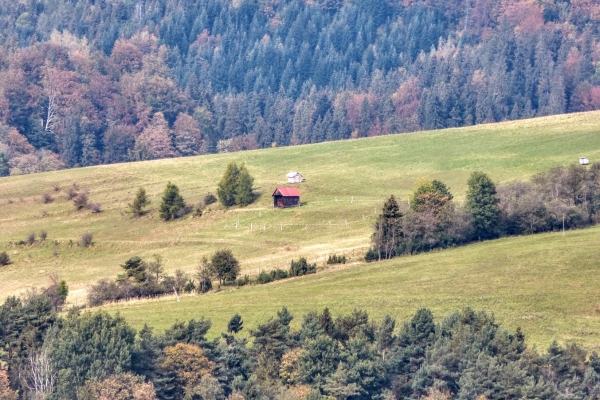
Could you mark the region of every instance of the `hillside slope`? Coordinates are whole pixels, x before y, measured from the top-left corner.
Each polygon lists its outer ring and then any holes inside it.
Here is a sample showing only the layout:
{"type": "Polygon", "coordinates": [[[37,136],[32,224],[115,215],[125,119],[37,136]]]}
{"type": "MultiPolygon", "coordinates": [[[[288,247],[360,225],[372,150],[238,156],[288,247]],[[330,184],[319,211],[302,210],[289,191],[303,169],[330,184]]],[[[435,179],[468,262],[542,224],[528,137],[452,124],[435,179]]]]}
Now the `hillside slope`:
{"type": "Polygon", "coordinates": [[[552,166],[574,162],[583,154],[593,161],[600,158],[598,139],[600,111],[466,128],[303,146],[85,168],[48,173],[0,178],[0,203],[4,207],[0,217],[0,246],[8,252],[14,263],[1,269],[2,297],[22,292],[30,287],[47,285],[49,273],[56,271],[71,287],[70,304],[83,304],[86,287],[101,277],[115,277],[122,269],[118,266],[133,254],[148,258],[155,254],[163,255],[167,274],[179,268],[192,273],[203,255],[208,255],[220,248],[230,247],[241,261],[244,273],[255,274],[260,270],[286,266],[290,259],[302,256],[321,262],[331,252],[344,253],[353,261],[359,260],[368,246],[373,222],[379,207],[390,193],[404,200],[419,177],[426,176],[444,181],[458,200],[463,199],[468,175],[474,170],[483,170],[498,182],[524,178],[552,166]],[[255,186],[261,197],[254,205],[227,211],[213,205],[201,218],[189,217],[169,223],[161,222],[156,211],[167,181],[175,183],[188,203],[193,204],[201,200],[207,191],[214,191],[228,161],[245,162],[256,179],[255,186]],[[284,184],[286,172],[298,169],[307,179],[300,186],[303,206],[297,209],[272,210],[271,194],[276,186],[284,184]],[[153,209],[148,215],[138,219],[132,219],[123,212],[139,186],[145,187],[150,195],[153,209]],[[90,201],[102,203],[103,212],[76,211],[71,201],[65,200],[65,193],[74,183],[82,190],[88,190],[90,201]],[[47,230],[48,240],[31,246],[10,244],[26,239],[27,234],[47,230]],[[93,233],[95,245],[89,249],[73,245],[83,233],[93,233]],[[56,200],[44,205],[40,197],[49,192],[56,200]]]}
{"type": "Polygon", "coordinates": [[[463,247],[413,256],[407,256],[372,264],[351,265],[341,269],[333,267],[317,274],[263,285],[233,289],[205,295],[183,297],[179,303],[174,297],[104,306],[109,310],[120,313],[138,329],[146,323],[161,330],[172,325],[176,319],[187,320],[203,316],[213,320],[213,328],[209,333],[213,338],[226,330],[227,323],[234,313],[242,314],[246,334],[285,305],[296,318],[292,324],[299,328],[301,315],[328,307],[334,316],[351,312],[355,308],[366,310],[373,319],[380,320],[388,313],[399,321],[406,321],[421,307],[430,308],[438,318],[465,307],[492,312],[503,326],[512,330],[521,327],[529,344],[537,344],[543,352],[554,339],[562,343],[573,341],[590,349],[600,349],[600,297],[598,293],[600,262],[597,245],[600,241],[600,226],[582,230],[554,233],[507,238],[474,244],[463,247]]]}

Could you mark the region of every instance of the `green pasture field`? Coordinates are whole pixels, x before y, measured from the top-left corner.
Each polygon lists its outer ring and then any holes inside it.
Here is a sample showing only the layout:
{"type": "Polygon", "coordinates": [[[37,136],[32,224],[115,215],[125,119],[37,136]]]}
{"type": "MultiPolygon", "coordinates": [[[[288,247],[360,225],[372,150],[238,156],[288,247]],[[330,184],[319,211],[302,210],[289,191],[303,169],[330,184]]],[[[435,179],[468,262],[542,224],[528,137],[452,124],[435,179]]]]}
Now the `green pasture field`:
{"type": "Polygon", "coordinates": [[[262,285],[231,288],[214,293],[184,296],[179,303],[174,296],[157,300],[144,300],[104,306],[112,312],[119,312],[138,329],[146,323],[160,331],[172,325],[174,321],[205,317],[214,323],[209,335],[215,337],[226,330],[227,323],[235,312],[244,318],[245,334],[286,306],[295,317],[292,326],[298,328],[304,314],[328,307],[334,316],[351,312],[354,308],[366,310],[374,320],[380,321],[387,312],[399,322],[409,320],[420,307],[428,307],[439,319],[465,307],[492,312],[503,327],[512,330],[521,327],[529,344],[535,344],[543,351],[554,340],[564,343],[575,342],[591,349],[600,350],[600,255],[600,226],[587,229],[555,233],[505,238],[461,247],[369,264],[354,264],[343,267],[330,266],[316,274],[262,285]]]}
{"type": "MultiPolygon", "coordinates": [[[[8,252],[14,264],[0,268],[0,298],[49,284],[49,274],[55,272],[68,283],[70,290],[68,302],[73,305],[85,303],[87,287],[102,277],[114,277],[121,272],[120,264],[133,255],[149,258],[154,254],[162,254],[167,274],[179,268],[192,274],[202,257],[222,248],[231,248],[242,264],[243,274],[255,275],[261,270],[287,267],[289,260],[304,256],[322,266],[330,253],[344,254],[353,262],[359,262],[368,246],[373,223],[385,199],[392,194],[404,202],[418,178],[425,176],[441,180],[449,186],[457,201],[464,200],[467,178],[474,169],[484,171],[497,182],[526,178],[549,167],[575,162],[583,155],[594,161],[600,159],[600,111],[463,128],[225,154],[101,166],[29,175],[0,178],[0,249],[8,252]],[[244,162],[255,179],[255,187],[260,196],[255,203],[247,207],[226,210],[214,204],[200,217],[189,216],[173,222],[161,222],[156,210],[168,180],[177,185],[189,204],[200,202],[207,192],[216,192],[216,186],[229,161],[244,162]],[[307,181],[297,185],[302,195],[300,208],[273,211],[271,194],[276,187],[286,185],[285,174],[290,171],[300,171],[307,181]],[[90,201],[101,203],[103,211],[95,215],[88,210],[76,211],[71,201],[66,201],[65,192],[74,184],[88,193],[90,201]],[[152,201],[151,212],[134,220],[124,211],[139,187],[145,187],[152,201]],[[31,245],[15,245],[29,234],[47,230],[48,240],[31,245]],[[75,244],[84,233],[92,233],[95,245],[88,249],[75,244]],[[44,205],[40,199],[45,192],[54,197],[53,202],[44,205]]],[[[428,273],[427,255],[375,265],[355,265],[340,273],[369,279],[371,269],[398,263],[422,263],[418,270],[435,280],[434,272],[428,273]]],[[[374,286],[371,295],[357,297],[363,304],[348,302],[349,306],[382,309],[377,304],[388,305],[387,294],[374,286]]],[[[159,302],[149,302],[145,312],[149,320],[164,328],[172,319],[188,317],[173,310],[159,320],[150,316],[159,312],[159,302]]],[[[255,293],[281,287],[285,295],[294,290],[291,281],[278,283],[266,288],[243,288],[239,293],[255,293]]],[[[456,293],[444,311],[468,305],[479,307],[483,303],[473,303],[456,293]]],[[[457,289],[439,286],[421,296],[431,296],[433,309],[436,295],[448,290],[450,296],[457,289]]],[[[326,298],[334,304],[346,304],[347,300],[324,292],[316,300],[326,298]]],[[[532,317],[532,326],[555,320],[548,314],[543,318],[532,317]]],[[[449,254],[474,251],[469,248],[434,254],[442,260],[449,254]]],[[[266,306],[247,299],[249,307],[267,310],[266,306]]],[[[455,259],[446,263],[458,269],[463,263],[455,259]]],[[[518,248],[521,238],[505,239],[518,248]]],[[[485,304],[500,317],[505,316],[491,304],[485,304]]],[[[180,304],[188,302],[206,301],[186,298],[180,304]]],[[[326,272],[322,277],[337,277],[335,273],[326,272]]],[[[410,292],[399,283],[398,292],[410,292]]],[[[511,277],[510,267],[506,266],[506,276],[511,277]]],[[[582,315],[580,309],[572,310],[577,315],[582,315]]],[[[322,279],[320,275],[304,280],[322,279]]]]}

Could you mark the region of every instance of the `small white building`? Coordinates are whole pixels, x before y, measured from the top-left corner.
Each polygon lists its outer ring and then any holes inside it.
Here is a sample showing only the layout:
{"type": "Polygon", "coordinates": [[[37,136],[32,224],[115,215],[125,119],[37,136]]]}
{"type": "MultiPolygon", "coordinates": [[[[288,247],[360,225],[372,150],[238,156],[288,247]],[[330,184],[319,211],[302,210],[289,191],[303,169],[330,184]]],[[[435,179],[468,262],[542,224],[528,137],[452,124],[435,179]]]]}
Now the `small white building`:
{"type": "Polygon", "coordinates": [[[288,183],[300,183],[303,181],[303,177],[299,172],[293,171],[291,172],[290,172],[286,175],[288,183]]]}
{"type": "Polygon", "coordinates": [[[580,157],[579,159],[580,165],[589,165],[589,159],[585,157],[580,157]]]}

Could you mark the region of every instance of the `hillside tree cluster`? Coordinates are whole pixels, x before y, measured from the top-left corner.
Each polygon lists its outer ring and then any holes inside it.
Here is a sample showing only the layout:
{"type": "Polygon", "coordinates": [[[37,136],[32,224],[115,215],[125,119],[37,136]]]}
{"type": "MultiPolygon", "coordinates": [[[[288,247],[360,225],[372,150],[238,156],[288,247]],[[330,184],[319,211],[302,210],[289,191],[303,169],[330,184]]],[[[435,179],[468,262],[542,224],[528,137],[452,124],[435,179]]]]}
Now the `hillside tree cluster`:
{"type": "Polygon", "coordinates": [[[600,109],[600,5],[591,0],[494,1],[424,0],[389,1],[329,0],[243,0],[239,1],[149,0],[144,1],[34,0],[2,3],[0,11],[0,176],[101,164],[299,144],[468,125],[580,111],[600,109]]]}
{"type": "Polygon", "coordinates": [[[436,180],[423,179],[417,182],[417,187],[410,198],[409,206],[403,209],[393,195],[385,202],[382,212],[375,223],[371,249],[366,254],[366,260],[371,261],[391,258],[398,255],[411,254],[465,244],[474,241],[497,238],[501,236],[518,235],[581,228],[600,222],[600,163],[595,163],[587,167],[573,164],[566,167],[556,167],[536,174],[528,181],[515,181],[496,186],[489,176],[481,172],[472,173],[467,183],[468,188],[464,205],[455,203],[452,195],[444,183],[436,180]]]}
{"type": "Polygon", "coordinates": [[[600,392],[600,359],[595,352],[589,353],[574,344],[560,346],[554,343],[542,354],[525,344],[525,337],[519,329],[513,332],[502,329],[491,314],[467,309],[455,312],[436,323],[431,311],[420,308],[410,320],[399,324],[389,315],[378,321],[371,320],[366,312],[358,310],[334,318],[328,309],[303,315],[298,329],[292,329],[290,324],[294,317],[285,307],[243,336],[244,322],[240,314],[233,315],[224,332],[214,340],[206,338],[212,322],[203,318],[175,323],[162,334],[145,325],[138,333],[119,315],[114,316],[105,311],[83,312],[74,310],[59,316],[43,293],[31,292],[23,298],[8,297],[0,308],[0,342],[3,367],[0,371],[0,395],[11,400],[36,398],[57,399],[165,400],[170,399],[423,399],[539,399],[592,398],[600,392]]]}

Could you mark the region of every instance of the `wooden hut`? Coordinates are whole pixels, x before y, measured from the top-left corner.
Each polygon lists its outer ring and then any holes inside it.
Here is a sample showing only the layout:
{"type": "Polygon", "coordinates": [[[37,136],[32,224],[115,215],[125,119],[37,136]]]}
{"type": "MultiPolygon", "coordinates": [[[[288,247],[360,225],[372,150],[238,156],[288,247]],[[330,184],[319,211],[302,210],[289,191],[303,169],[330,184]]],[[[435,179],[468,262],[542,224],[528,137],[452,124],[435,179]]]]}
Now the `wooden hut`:
{"type": "Polygon", "coordinates": [[[274,200],[273,207],[276,208],[280,208],[295,207],[300,206],[300,195],[299,191],[295,188],[285,187],[279,187],[274,191],[272,195],[274,200]]]}

